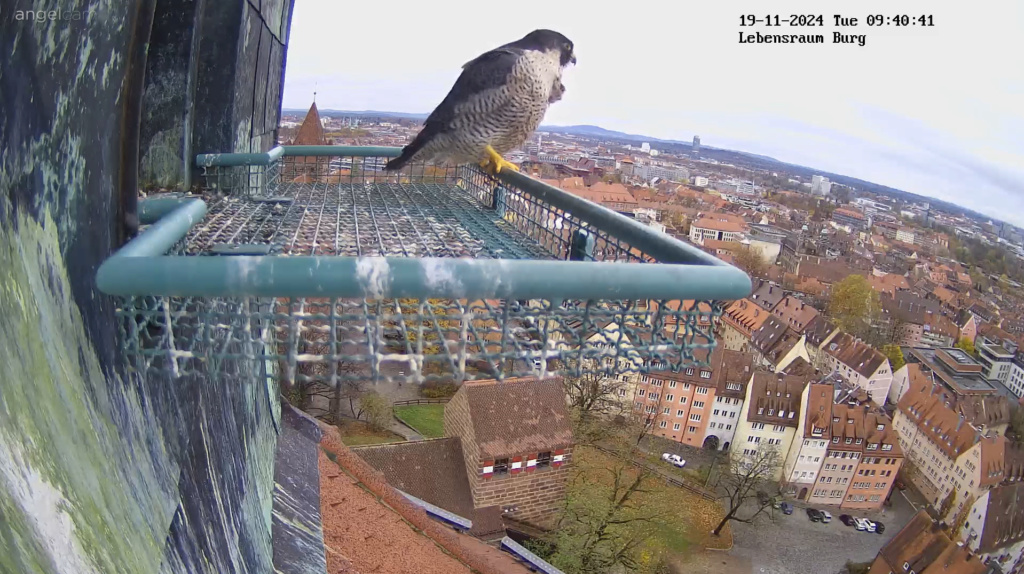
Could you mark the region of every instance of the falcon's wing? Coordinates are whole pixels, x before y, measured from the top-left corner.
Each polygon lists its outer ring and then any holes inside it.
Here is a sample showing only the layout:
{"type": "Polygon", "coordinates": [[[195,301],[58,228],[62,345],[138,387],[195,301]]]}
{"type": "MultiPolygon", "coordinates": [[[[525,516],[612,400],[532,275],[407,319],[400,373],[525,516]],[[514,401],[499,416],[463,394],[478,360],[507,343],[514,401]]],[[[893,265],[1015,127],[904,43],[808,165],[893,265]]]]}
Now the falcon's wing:
{"type": "Polygon", "coordinates": [[[472,106],[474,114],[484,115],[503,106],[508,96],[502,97],[498,92],[501,87],[505,85],[518,59],[524,52],[520,49],[505,46],[485,53],[463,65],[463,71],[445,98],[430,115],[425,122],[425,130],[440,132],[449,129],[451,122],[467,109],[462,105],[477,99],[476,105],[472,106]]]}

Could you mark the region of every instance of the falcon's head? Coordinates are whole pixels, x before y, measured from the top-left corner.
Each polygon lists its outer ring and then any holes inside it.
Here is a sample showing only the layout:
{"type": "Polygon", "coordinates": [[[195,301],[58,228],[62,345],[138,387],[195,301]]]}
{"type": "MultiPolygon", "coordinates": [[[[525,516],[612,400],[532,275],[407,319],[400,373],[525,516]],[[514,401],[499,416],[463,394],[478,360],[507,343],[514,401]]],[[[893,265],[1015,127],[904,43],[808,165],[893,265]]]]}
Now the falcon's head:
{"type": "Polygon", "coordinates": [[[572,41],[560,33],[551,30],[539,29],[528,34],[515,44],[525,49],[531,49],[546,52],[550,52],[557,51],[560,56],[560,64],[564,67],[571,63],[576,65],[576,58],[572,41]]]}

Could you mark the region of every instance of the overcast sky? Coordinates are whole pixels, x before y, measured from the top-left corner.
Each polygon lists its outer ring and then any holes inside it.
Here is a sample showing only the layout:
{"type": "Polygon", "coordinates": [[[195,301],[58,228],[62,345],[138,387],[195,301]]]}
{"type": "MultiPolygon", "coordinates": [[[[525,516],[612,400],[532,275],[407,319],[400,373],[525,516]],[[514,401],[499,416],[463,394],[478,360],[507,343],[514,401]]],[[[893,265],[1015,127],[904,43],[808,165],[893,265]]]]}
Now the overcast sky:
{"type": "Polygon", "coordinates": [[[767,2],[746,0],[722,2],[663,1],[601,3],[568,1],[339,2],[335,0],[296,0],[289,42],[284,107],[308,108],[316,84],[320,108],[428,113],[442,100],[468,59],[538,28],[556,29],[574,41],[579,64],[565,72],[566,95],[547,112],[545,125],[588,124],[666,139],[689,140],[695,133],[708,145],[768,155],[780,160],[854,177],[953,202],[1024,227],[1024,3],[1019,0],[976,0],[967,4],[945,0],[767,2]],[[858,26],[841,31],[867,35],[866,45],[776,45],[738,44],[739,32],[786,33],[822,33],[831,41],[834,13],[861,18],[858,26]],[[741,14],[824,14],[825,28],[739,26],[741,14]],[[864,19],[870,14],[934,15],[934,27],[868,27],[864,19]]]}

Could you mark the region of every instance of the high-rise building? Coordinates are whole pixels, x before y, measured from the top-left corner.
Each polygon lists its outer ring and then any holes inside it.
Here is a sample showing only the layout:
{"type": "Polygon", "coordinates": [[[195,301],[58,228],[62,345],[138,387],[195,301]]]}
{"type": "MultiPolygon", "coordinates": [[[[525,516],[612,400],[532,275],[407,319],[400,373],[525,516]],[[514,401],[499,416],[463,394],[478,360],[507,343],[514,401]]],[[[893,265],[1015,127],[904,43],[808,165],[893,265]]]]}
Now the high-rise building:
{"type": "Polygon", "coordinates": [[[827,195],[830,193],[831,183],[828,178],[818,175],[812,176],[811,189],[811,193],[815,195],[827,195]]]}
{"type": "Polygon", "coordinates": [[[700,150],[700,136],[696,135],[693,137],[692,148],[692,154],[699,154],[700,150]]]}
{"type": "Polygon", "coordinates": [[[644,153],[649,153],[651,149],[650,144],[646,142],[643,142],[641,146],[641,151],[644,153]]]}

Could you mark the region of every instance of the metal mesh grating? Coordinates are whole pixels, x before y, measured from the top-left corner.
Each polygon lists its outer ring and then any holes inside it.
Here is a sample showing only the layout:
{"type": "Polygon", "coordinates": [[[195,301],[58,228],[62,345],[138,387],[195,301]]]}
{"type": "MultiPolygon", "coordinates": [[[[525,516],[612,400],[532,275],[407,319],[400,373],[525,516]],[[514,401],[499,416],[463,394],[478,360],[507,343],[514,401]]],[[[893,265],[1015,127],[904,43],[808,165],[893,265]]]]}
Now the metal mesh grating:
{"type": "MultiPolygon", "coordinates": [[[[127,296],[121,309],[125,352],[133,369],[185,376],[211,371],[295,382],[316,382],[333,386],[343,381],[383,380],[417,383],[596,372],[611,376],[657,368],[682,368],[702,363],[714,341],[712,329],[723,309],[718,302],[624,300],[354,299],[299,297],[225,298],[127,296]]],[[[654,261],[651,257],[611,233],[551,205],[535,195],[498,181],[473,168],[417,166],[398,175],[381,173],[379,158],[283,158],[270,166],[206,167],[207,214],[171,252],[196,257],[229,257],[233,254],[287,256],[304,255],[362,257],[366,256],[625,261],[654,261]]]]}

